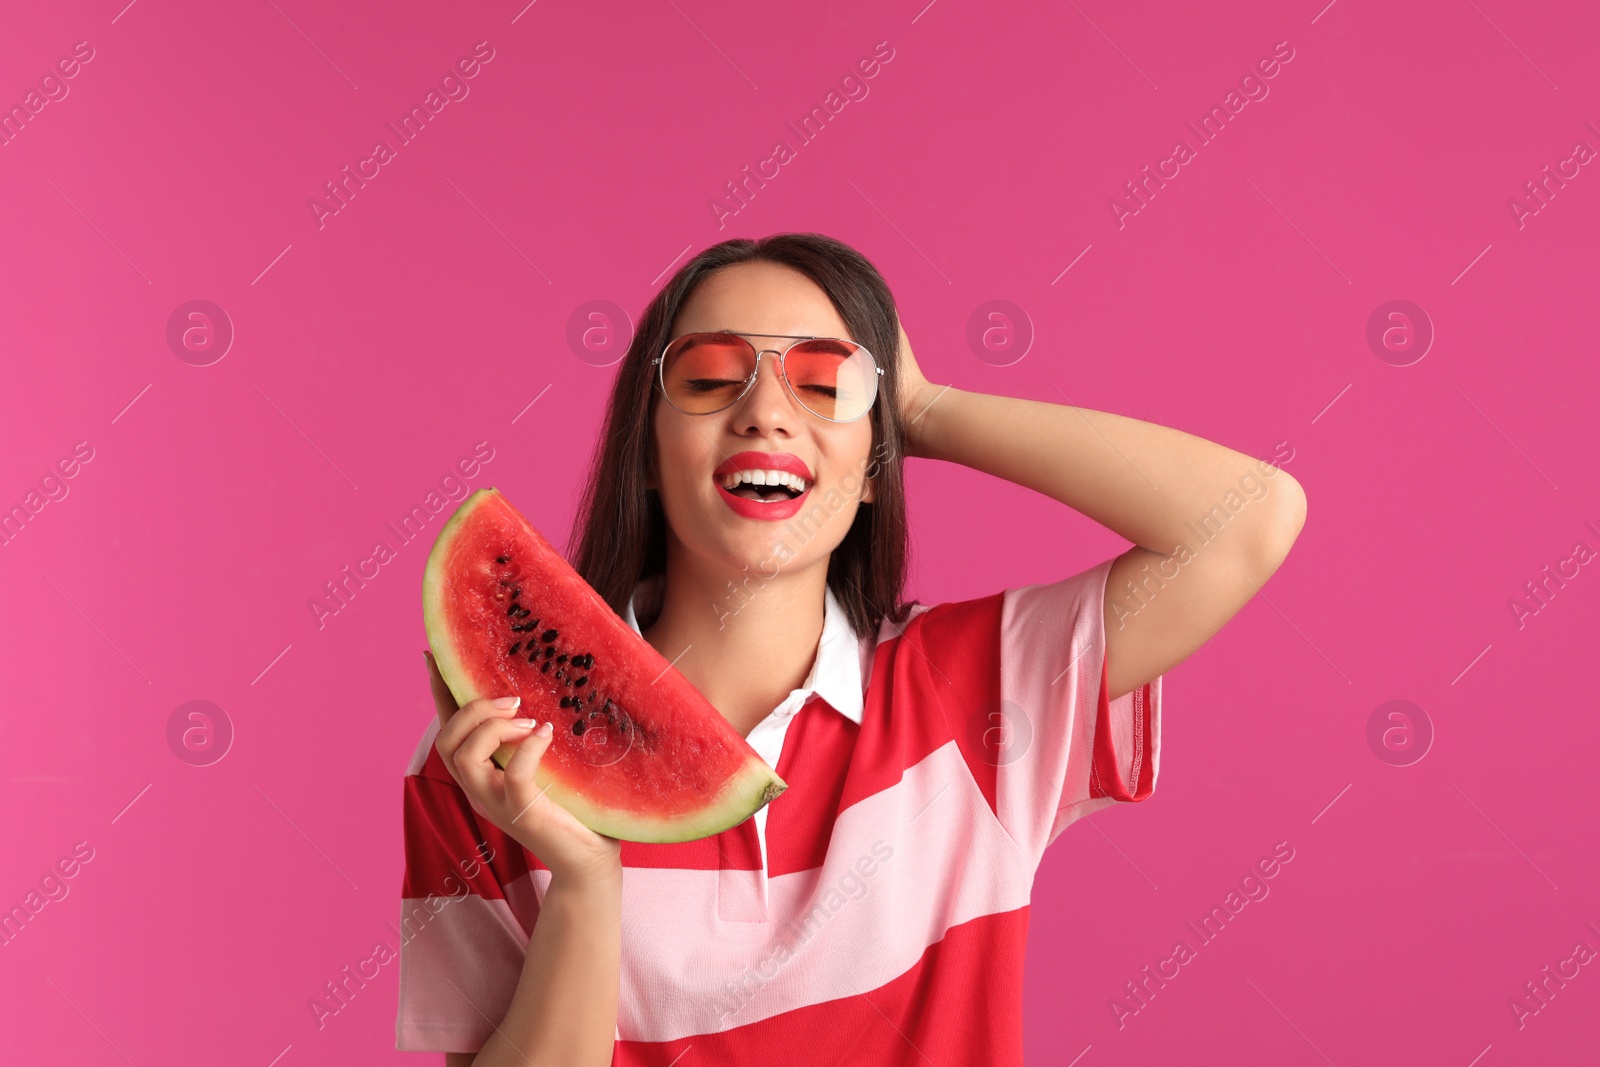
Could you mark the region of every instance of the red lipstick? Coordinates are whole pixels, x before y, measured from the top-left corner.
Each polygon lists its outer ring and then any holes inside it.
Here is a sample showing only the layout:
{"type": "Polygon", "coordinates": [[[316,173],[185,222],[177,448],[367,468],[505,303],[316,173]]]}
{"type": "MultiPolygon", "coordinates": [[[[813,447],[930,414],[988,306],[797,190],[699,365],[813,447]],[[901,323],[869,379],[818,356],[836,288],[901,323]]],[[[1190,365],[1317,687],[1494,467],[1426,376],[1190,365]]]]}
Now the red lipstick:
{"type": "Polygon", "coordinates": [[[808,466],[796,456],[789,453],[751,450],[735,454],[713,471],[713,478],[720,496],[735,513],[747,518],[772,521],[779,521],[793,516],[803,507],[814,484],[814,477],[808,466]],[[783,497],[770,501],[753,500],[736,495],[722,486],[722,479],[728,475],[743,470],[766,470],[783,472],[799,477],[806,482],[806,489],[794,498],[783,497]]]}

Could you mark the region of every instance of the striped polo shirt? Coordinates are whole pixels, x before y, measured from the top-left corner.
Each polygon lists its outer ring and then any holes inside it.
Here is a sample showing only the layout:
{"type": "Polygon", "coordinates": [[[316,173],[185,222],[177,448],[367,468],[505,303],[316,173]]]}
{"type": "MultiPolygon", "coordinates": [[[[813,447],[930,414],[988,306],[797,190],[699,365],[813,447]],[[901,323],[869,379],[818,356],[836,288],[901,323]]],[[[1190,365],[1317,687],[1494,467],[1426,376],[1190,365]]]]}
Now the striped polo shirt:
{"type": "MultiPolygon", "coordinates": [[[[875,635],[857,635],[830,590],[812,672],[746,739],[790,787],[750,819],[708,839],[672,844],[623,843],[622,956],[614,1065],[746,1062],[779,1053],[790,1064],[1021,1064],[1022,983],[1031,887],[1044,850],[1070,822],[1105,806],[1149,797],[1158,772],[1161,678],[1108,701],[1103,604],[1110,559],[1065,579],[932,606],[916,604],[900,626],[885,619],[875,635]]],[[[401,1050],[477,1051],[510,1006],[550,872],[532,854],[475,813],[437,754],[434,718],[416,747],[404,784],[405,855],[396,1046],[401,1050]]],[[[624,617],[637,632],[659,606],[661,577],[640,583],[624,617]]]]}

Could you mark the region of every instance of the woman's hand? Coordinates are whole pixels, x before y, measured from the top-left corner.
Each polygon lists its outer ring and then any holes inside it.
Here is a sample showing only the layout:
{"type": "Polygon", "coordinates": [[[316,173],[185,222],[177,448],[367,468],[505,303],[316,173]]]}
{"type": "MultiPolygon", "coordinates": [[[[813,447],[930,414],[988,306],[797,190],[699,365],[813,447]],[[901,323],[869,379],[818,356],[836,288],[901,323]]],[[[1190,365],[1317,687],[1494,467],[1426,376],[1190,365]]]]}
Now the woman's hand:
{"type": "Polygon", "coordinates": [[[549,722],[537,730],[516,723],[517,708],[498,708],[490,697],[473,700],[459,709],[430,652],[425,652],[436,706],[441,725],[435,744],[445,765],[469,799],[473,810],[527,848],[564,883],[620,876],[620,841],[591,831],[566,810],[551,800],[535,782],[535,772],[553,734],[549,722]],[[491,754],[504,743],[520,741],[503,772],[491,761],[491,754]]]}
{"type": "Polygon", "coordinates": [[[901,423],[906,435],[907,454],[913,456],[923,455],[920,445],[920,435],[924,429],[926,420],[919,418],[942,390],[928,382],[915,358],[902,321],[899,326],[898,346],[899,350],[897,370],[901,423]]]}

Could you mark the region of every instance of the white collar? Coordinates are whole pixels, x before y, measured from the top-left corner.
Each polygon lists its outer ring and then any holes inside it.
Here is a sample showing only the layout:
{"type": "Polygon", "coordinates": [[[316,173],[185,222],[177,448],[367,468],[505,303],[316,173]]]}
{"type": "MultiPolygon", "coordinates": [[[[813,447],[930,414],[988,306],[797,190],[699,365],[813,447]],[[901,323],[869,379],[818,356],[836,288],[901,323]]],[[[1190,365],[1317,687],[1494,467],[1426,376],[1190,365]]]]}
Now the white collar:
{"type": "MultiPolygon", "coordinates": [[[[801,698],[792,705],[797,711],[813,692],[851,721],[860,726],[863,715],[863,683],[862,644],[831,588],[826,588],[824,624],[812,670],[800,687],[801,698]]],[[[623,620],[637,633],[641,632],[635,609],[635,602],[648,618],[659,611],[666,575],[656,574],[639,582],[623,613],[623,620]]]]}

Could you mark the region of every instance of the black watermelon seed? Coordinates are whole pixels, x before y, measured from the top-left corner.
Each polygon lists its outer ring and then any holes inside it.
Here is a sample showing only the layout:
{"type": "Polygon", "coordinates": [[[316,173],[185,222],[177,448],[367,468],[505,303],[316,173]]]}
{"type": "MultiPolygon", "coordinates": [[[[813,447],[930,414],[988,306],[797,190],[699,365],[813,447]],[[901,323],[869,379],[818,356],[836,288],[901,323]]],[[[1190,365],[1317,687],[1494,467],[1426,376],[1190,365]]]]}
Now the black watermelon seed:
{"type": "MultiPolygon", "coordinates": [[[[541,673],[548,673],[550,666],[550,661],[545,661],[541,667],[541,673]]],[[[538,653],[536,651],[534,656],[530,656],[530,664],[538,653]]]]}
{"type": "Polygon", "coordinates": [[[572,698],[564,696],[560,699],[559,706],[563,708],[572,707],[572,698]]]}
{"type": "Polygon", "coordinates": [[[588,681],[588,677],[587,675],[577,678],[573,683],[575,687],[583,687],[588,681]]]}
{"type": "Polygon", "coordinates": [[[540,636],[540,640],[546,643],[554,641],[559,635],[557,629],[551,628],[543,632],[540,636]]]}
{"type": "Polygon", "coordinates": [[[520,586],[513,591],[512,596],[513,601],[518,598],[520,594],[520,586]]]}
{"type": "Polygon", "coordinates": [[[584,732],[585,726],[585,722],[581,719],[574,720],[573,729],[574,734],[580,735],[584,732]]]}
{"type": "Polygon", "coordinates": [[[496,562],[500,564],[504,564],[509,562],[509,557],[500,556],[496,558],[496,562]]]}
{"type": "Polygon", "coordinates": [[[553,646],[544,648],[544,654],[547,659],[555,655],[553,646]]]}
{"type": "Polygon", "coordinates": [[[577,712],[582,710],[582,698],[573,698],[573,707],[577,712]]]}
{"type": "Polygon", "coordinates": [[[533,649],[528,656],[528,662],[532,664],[537,661],[538,657],[537,649],[533,649]]]}
{"type": "Polygon", "coordinates": [[[516,655],[521,647],[521,642],[516,642],[508,651],[507,655],[516,655]]]}
{"type": "Polygon", "coordinates": [[[569,657],[566,652],[556,656],[556,662],[562,664],[566,663],[569,657]]]}

